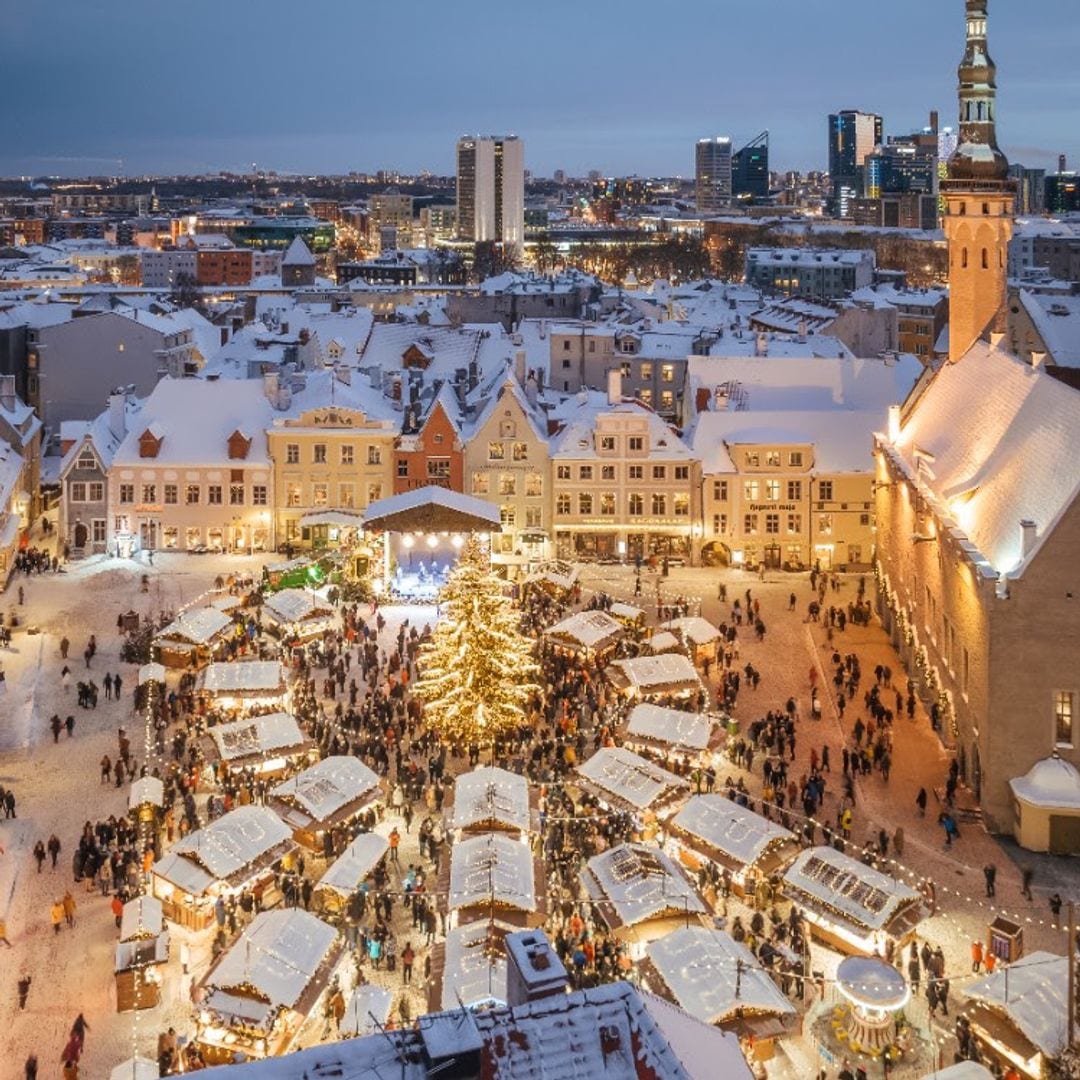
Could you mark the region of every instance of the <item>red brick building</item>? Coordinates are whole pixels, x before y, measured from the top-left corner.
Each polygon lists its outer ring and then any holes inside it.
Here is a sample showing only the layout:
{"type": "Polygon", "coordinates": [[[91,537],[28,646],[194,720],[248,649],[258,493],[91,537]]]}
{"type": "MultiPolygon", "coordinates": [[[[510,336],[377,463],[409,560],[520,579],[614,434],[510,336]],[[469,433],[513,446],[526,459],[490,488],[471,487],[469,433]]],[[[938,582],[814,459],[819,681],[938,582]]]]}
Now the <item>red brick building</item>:
{"type": "Polygon", "coordinates": [[[395,449],[394,493],[399,494],[428,485],[440,486],[459,492],[464,492],[464,449],[459,430],[450,413],[453,407],[452,394],[449,402],[443,401],[449,390],[438,394],[423,420],[410,424],[408,415],[395,449]]]}

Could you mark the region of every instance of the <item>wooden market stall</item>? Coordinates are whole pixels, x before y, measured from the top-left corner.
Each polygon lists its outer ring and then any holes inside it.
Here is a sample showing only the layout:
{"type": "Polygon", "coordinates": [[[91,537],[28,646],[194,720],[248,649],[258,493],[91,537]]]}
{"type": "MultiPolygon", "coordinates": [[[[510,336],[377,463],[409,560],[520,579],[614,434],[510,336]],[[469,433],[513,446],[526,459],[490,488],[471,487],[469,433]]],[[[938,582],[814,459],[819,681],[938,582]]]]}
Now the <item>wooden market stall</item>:
{"type": "Polygon", "coordinates": [[[257,805],[237,808],[178,841],[151,869],[152,894],[162,901],[164,915],[169,920],[193,930],[207,929],[214,921],[213,905],[217,897],[236,893],[244,889],[254,892],[265,908],[278,900],[273,884],[275,869],[298,849],[288,826],[269,809],[257,805]]]}
{"type": "Polygon", "coordinates": [[[324,759],[282,782],[271,790],[267,804],[293,829],[294,839],[310,850],[323,854],[327,834],[333,835],[336,830],[345,833],[355,831],[358,816],[382,801],[382,783],[379,776],[352,755],[334,755],[324,759]]]}
{"type": "Polygon", "coordinates": [[[197,685],[198,695],[207,706],[225,710],[258,707],[272,708],[281,704],[287,695],[288,689],[283,666],[279,661],[246,660],[231,662],[211,662],[200,674],[197,685]]]}
{"type": "Polygon", "coordinates": [[[460,840],[452,846],[443,861],[438,884],[439,901],[447,910],[449,927],[498,918],[518,928],[542,927],[547,914],[546,893],[546,872],[524,839],[516,839],[501,833],[485,833],[460,840]]]}
{"type": "Polygon", "coordinates": [[[249,770],[258,775],[267,777],[281,775],[311,759],[317,752],[316,744],[304,733],[294,716],[283,712],[273,712],[210,727],[200,741],[200,747],[207,762],[213,766],[223,765],[230,770],[249,770]]]}
{"type": "Polygon", "coordinates": [[[923,917],[922,895],[906,885],[830,847],[820,846],[802,851],[783,875],[781,889],[787,898],[798,905],[814,936],[845,954],[885,956],[890,941],[898,949],[914,938],[916,928],[923,917]]]}
{"type": "Polygon", "coordinates": [[[317,910],[337,914],[342,911],[353,893],[357,891],[387,853],[389,846],[387,839],[376,833],[368,832],[359,834],[329,867],[314,887],[313,900],[317,910]]]}
{"type": "Polygon", "coordinates": [[[276,628],[282,636],[292,640],[308,641],[337,628],[338,618],[336,610],[332,604],[318,593],[307,589],[288,588],[266,595],[262,604],[262,618],[276,628]]]}
{"type": "Polygon", "coordinates": [[[801,1015],[749,949],[723,931],[697,926],[677,930],[649,943],[639,970],[643,986],[661,995],[685,1012],[703,1022],[733,1033],[753,1046],[753,1060],[761,1062],[772,1058],[777,1037],[797,1036],[801,1030],[801,1015]]]}
{"type": "Polygon", "coordinates": [[[232,1063],[238,1053],[255,1060],[287,1054],[307,1017],[319,1014],[321,1002],[341,960],[344,946],[336,930],[305,910],[293,909],[260,912],[235,942],[211,967],[197,987],[198,1010],[194,1040],[209,1065],[232,1063]]]}
{"type": "Polygon", "coordinates": [[[183,669],[203,667],[224,652],[224,646],[235,625],[232,618],[216,606],[211,605],[183,612],[171,623],[161,630],[155,638],[153,644],[160,662],[166,667],[183,669]]]}
{"type": "Polygon", "coordinates": [[[720,718],[709,713],[693,712],[660,706],[650,702],[641,702],[633,706],[628,715],[623,735],[623,745],[630,750],[641,750],[666,756],[677,755],[684,760],[704,763],[723,741],[724,736],[720,718]]]}
{"type": "Polygon", "coordinates": [[[687,698],[696,696],[703,691],[703,684],[689,659],[683,653],[666,653],[661,655],[636,657],[614,661],[606,667],[605,674],[618,691],[632,699],[665,696],[673,698],[687,698]]]}
{"type": "Polygon", "coordinates": [[[615,602],[607,609],[610,615],[621,622],[631,630],[640,630],[645,626],[646,613],[642,608],[623,602],[615,602]]]}
{"type": "Polygon", "coordinates": [[[434,945],[432,952],[432,972],[427,991],[427,1003],[430,1013],[463,1007],[469,1008],[492,1004],[505,1004],[507,999],[507,972],[506,935],[518,929],[507,922],[492,919],[468,923],[449,930],[444,941],[434,945]]]}
{"type": "Polygon", "coordinates": [[[641,821],[650,815],[659,816],[671,811],[688,793],[687,781],[623,747],[610,747],[601,749],[577,767],[577,785],[600,800],[603,804],[619,811],[631,813],[641,821]]]}
{"type": "Polygon", "coordinates": [[[354,988],[346,997],[344,1014],[338,1025],[338,1033],[341,1038],[354,1038],[377,1034],[386,1029],[391,1022],[394,992],[378,985],[364,983],[354,988]]]}
{"type": "Polygon", "coordinates": [[[644,653],[648,655],[659,655],[683,652],[683,645],[673,632],[659,630],[652,633],[643,643],[642,648],[644,653]]]}
{"type": "Polygon", "coordinates": [[[538,829],[538,790],[531,787],[525,777],[497,767],[484,766],[458,776],[449,792],[444,808],[446,827],[454,837],[495,831],[506,832],[516,837],[538,829]]]}
{"type": "Polygon", "coordinates": [[[589,610],[575,613],[546,629],[543,633],[545,640],[562,650],[591,657],[603,656],[613,650],[626,632],[623,624],[602,610],[589,610]]]}
{"type": "Polygon", "coordinates": [[[721,636],[719,629],[707,620],[699,616],[688,616],[670,620],[660,625],[659,629],[671,632],[676,635],[682,644],[688,651],[694,663],[700,664],[707,660],[711,662],[716,660],[721,636]]]}
{"type": "Polygon", "coordinates": [[[800,846],[795,835],[781,826],[719,794],[694,795],[667,824],[670,848],[692,871],[697,871],[705,861],[730,874],[734,891],[741,896],[753,895],[759,882],[766,881],[783,870],[799,854],[800,846]]]}
{"type": "Polygon", "coordinates": [[[137,824],[145,824],[151,831],[150,835],[154,835],[163,813],[164,805],[164,782],[153,774],[138,778],[132,783],[128,800],[128,811],[137,824]]]}
{"type": "Polygon", "coordinates": [[[115,951],[114,967],[118,1013],[154,1007],[161,1001],[161,975],[158,969],[169,961],[169,931],[165,926],[161,901],[151,896],[140,896],[125,904],[121,916],[120,936],[115,951]]]}
{"type": "Polygon", "coordinates": [[[577,582],[579,573],[579,569],[575,564],[560,560],[553,560],[542,564],[532,573],[526,577],[525,584],[541,588],[553,596],[562,598],[573,589],[577,582]]]}
{"type": "Polygon", "coordinates": [[[612,934],[631,945],[631,955],[636,959],[643,957],[645,944],[681,926],[701,925],[701,918],[709,913],[706,904],[679,864],[658,847],[636,843],[625,843],[590,858],[580,875],[585,891],[594,904],[594,910],[612,934]]]}

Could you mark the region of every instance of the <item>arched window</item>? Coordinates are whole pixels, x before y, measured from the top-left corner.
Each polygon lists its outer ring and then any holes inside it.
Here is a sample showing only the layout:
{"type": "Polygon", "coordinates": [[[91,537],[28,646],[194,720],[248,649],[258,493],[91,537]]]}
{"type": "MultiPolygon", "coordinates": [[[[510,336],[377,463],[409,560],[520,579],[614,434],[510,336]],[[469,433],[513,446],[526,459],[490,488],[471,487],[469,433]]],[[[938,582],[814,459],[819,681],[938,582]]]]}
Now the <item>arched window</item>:
{"type": "Polygon", "coordinates": [[[965,269],[968,267],[968,251],[966,247],[962,249],[961,258],[961,267],[965,269]]]}
{"type": "Polygon", "coordinates": [[[982,269],[989,269],[989,259],[988,250],[984,247],[982,250],[982,269]]]}
{"type": "Polygon", "coordinates": [[[984,102],[980,101],[977,105],[977,117],[978,121],[983,121],[984,117],[984,102]]]}

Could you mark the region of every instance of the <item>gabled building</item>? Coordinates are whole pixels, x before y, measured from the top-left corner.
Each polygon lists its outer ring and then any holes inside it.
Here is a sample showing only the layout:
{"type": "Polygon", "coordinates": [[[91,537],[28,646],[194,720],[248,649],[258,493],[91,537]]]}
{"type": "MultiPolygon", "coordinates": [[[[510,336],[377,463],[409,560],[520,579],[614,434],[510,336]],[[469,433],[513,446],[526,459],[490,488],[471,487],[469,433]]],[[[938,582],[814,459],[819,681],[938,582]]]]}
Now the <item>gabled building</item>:
{"type": "Polygon", "coordinates": [[[464,459],[465,449],[458,421],[459,403],[449,384],[442,381],[422,416],[417,413],[424,407],[418,400],[406,409],[402,431],[396,442],[394,456],[393,494],[398,494],[428,485],[434,485],[464,492],[464,459]]]}

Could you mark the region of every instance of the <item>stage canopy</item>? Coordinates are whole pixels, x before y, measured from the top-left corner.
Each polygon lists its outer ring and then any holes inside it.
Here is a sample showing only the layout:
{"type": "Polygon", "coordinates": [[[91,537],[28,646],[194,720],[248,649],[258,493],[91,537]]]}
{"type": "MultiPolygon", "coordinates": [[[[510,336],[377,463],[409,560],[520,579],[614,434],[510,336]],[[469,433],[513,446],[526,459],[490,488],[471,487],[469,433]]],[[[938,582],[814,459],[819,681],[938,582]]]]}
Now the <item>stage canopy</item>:
{"type": "Polygon", "coordinates": [[[398,532],[500,532],[499,509],[486,501],[440,487],[428,485],[409,492],[372,502],[364,511],[363,524],[365,529],[398,532]]]}

